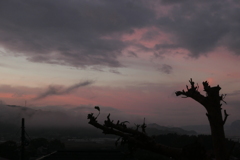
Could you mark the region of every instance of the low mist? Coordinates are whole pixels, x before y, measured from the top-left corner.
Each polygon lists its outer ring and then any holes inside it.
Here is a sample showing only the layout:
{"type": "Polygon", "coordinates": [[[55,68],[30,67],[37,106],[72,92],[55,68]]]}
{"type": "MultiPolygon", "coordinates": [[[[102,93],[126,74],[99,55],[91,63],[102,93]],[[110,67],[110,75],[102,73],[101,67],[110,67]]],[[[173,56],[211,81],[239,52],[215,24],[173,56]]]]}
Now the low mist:
{"type": "MultiPolygon", "coordinates": [[[[90,113],[94,113],[95,116],[99,113],[98,110],[94,109],[94,106],[82,106],[71,108],[60,106],[54,106],[32,107],[27,107],[12,105],[8,105],[3,102],[0,102],[0,126],[2,129],[0,136],[5,137],[12,139],[19,137],[21,125],[21,119],[24,118],[25,122],[26,132],[32,136],[45,137],[51,138],[52,137],[64,137],[68,138],[75,137],[94,137],[105,136],[101,131],[90,125],[88,123],[87,115],[90,113]]],[[[101,123],[103,123],[109,113],[112,114],[110,118],[116,121],[118,120],[123,121],[127,120],[127,121],[131,122],[130,126],[132,126],[136,123],[142,123],[138,117],[129,116],[123,112],[117,109],[109,107],[100,107],[100,114],[97,120],[101,123]]]]}

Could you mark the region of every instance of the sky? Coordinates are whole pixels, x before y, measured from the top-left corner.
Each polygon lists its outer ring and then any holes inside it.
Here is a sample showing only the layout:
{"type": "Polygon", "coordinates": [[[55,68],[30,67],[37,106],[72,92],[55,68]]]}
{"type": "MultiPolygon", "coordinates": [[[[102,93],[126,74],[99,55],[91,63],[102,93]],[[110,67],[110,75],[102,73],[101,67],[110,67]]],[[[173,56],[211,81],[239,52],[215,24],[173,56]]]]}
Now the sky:
{"type": "MultiPolygon", "coordinates": [[[[202,82],[207,80],[212,86],[220,85],[222,94],[227,94],[223,108],[227,110],[229,116],[227,124],[240,119],[240,62],[240,2],[235,0],[210,0],[206,1],[190,0],[103,0],[6,0],[0,0],[0,93],[1,107],[8,105],[26,106],[32,109],[67,112],[74,116],[72,110],[78,109],[82,118],[90,112],[98,113],[93,106],[100,106],[103,112],[101,118],[111,112],[112,119],[117,118],[123,120],[129,120],[133,122],[142,122],[145,116],[147,123],[156,123],[166,126],[175,126],[208,124],[205,108],[190,98],[175,97],[175,92],[185,88],[190,78],[199,84],[201,93],[205,94],[202,88],[202,82]]],[[[10,118],[14,114],[5,114],[10,110],[1,108],[1,115],[10,118]]]]}

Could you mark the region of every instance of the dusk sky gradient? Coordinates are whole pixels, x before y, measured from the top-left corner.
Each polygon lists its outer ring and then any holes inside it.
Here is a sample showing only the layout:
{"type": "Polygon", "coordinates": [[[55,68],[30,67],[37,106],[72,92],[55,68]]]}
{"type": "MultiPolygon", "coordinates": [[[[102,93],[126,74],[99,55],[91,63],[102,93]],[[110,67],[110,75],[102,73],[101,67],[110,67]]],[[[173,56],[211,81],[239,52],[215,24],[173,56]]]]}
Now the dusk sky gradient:
{"type": "Polygon", "coordinates": [[[201,93],[205,94],[202,90],[202,82],[208,80],[211,86],[220,85],[222,94],[227,94],[223,108],[229,112],[228,124],[240,118],[240,2],[235,0],[210,0],[206,1],[190,0],[67,0],[0,0],[0,99],[3,104],[24,106],[27,100],[27,107],[35,108],[60,109],[72,109],[76,107],[84,109],[83,116],[87,116],[88,111],[96,113],[93,106],[100,106],[106,114],[110,112],[113,119],[118,118],[131,121],[142,121],[145,116],[147,123],[156,123],[167,126],[175,126],[199,124],[208,124],[205,108],[190,98],[186,99],[174,96],[175,91],[184,89],[191,77],[199,85],[201,93]]]}

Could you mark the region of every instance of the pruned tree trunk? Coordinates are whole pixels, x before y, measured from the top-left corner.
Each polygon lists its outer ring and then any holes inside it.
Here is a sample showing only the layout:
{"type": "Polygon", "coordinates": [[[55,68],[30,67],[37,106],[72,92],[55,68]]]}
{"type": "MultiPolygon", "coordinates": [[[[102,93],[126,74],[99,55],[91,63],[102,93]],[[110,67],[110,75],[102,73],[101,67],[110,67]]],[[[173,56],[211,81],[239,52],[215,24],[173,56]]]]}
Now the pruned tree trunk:
{"type": "Polygon", "coordinates": [[[221,101],[226,102],[223,99],[225,95],[219,95],[220,88],[219,85],[214,87],[210,87],[209,83],[207,81],[203,82],[204,91],[206,92],[206,96],[201,95],[199,91],[198,90],[198,86],[195,86],[191,78],[190,81],[191,86],[189,89],[187,85],[187,91],[180,91],[176,92],[176,96],[183,95],[187,97],[190,97],[195,100],[201,104],[205,107],[207,111],[206,115],[208,119],[210,124],[212,137],[213,141],[214,151],[216,160],[225,160],[229,159],[226,147],[226,143],[224,129],[224,125],[227,119],[228,115],[224,109],[224,120],[223,118],[221,105],[222,107],[221,101]]]}

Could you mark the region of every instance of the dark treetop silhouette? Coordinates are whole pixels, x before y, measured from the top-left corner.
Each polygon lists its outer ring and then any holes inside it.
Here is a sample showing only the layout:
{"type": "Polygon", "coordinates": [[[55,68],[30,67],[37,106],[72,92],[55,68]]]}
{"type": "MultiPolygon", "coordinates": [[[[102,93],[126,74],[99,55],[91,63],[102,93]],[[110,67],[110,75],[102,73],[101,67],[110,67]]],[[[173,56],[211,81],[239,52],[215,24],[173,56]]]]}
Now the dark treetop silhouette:
{"type": "MultiPolygon", "coordinates": [[[[89,123],[95,127],[103,130],[103,133],[116,135],[121,137],[116,141],[116,146],[121,139],[121,144],[127,143],[129,146],[130,152],[137,148],[140,148],[155,152],[167,156],[175,158],[173,159],[184,160],[197,159],[201,160],[210,159],[210,158],[200,144],[196,144],[192,147],[176,148],[166,146],[155,142],[154,138],[149,136],[145,132],[146,127],[145,122],[141,125],[136,125],[136,129],[128,128],[126,124],[127,121],[123,122],[117,121],[117,123],[110,119],[110,113],[108,116],[103,125],[98,123],[97,118],[92,113],[88,115],[89,123]],[[141,131],[138,129],[141,128],[141,131]]],[[[185,96],[184,98],[190,97],[195,100],[201,104],[206,108],[207,112],[206,114],[208,118],[210,124],[215,156],[216,160],[225,160],[229,159],[229,153],[227,153],[225,135],[223,127],[227,119],[228,115],[224,109],[224,120],[222,114],[221,101],[227,103],[223,100],[226,95],[219,95],[220,88],[219,86],[211,87],[207,81],[203,82],[204,91],[206,92],[206,96],[203,96],[198,90],[198,84],[196,87],[194,82],[190,79],[189,81],[191,85],[190,88],[186,85],[187,91],[177,91],[176,94],[178,96],[182,95],[185,96]]],[[[99,112],[100,114],[100,107],[95,107],[99,112]]]]}

